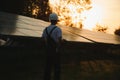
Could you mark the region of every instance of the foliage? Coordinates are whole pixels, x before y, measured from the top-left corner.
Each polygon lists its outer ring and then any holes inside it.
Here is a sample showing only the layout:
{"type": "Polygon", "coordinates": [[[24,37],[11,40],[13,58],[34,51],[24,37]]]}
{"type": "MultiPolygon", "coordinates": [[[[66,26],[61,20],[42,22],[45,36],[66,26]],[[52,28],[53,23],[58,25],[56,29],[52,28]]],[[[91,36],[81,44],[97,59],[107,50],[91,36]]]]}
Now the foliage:
{"type": "Polygon", "coordinates": [[[120,28],[118,29],[116,29],[114,33],[115,34],[120,36],[120,28]]]}
{"type": "Polygon", "coordinates": [[[48,0],[26,0],[25,3],[26,3],[24,7],[24,13],[23,11],[24,15],[26,15],[30,17],[38,18],[48,21],[48,16],[50,12],[50,9],[48,5],[48,0]]]}
{"type": "Polygon", "coordinates": [[[101,32],[107,33],[106,32],[108,28],[107,26],[102,26],[98,24],[96,24],[96,27],[92,30],[96,31],[101,32]]]}
{"type": "Polygon", "coordinates": [[[48,4],[48,0],[2,0],[0,3],[0,11],[8,12],[22,15],[30,17],[32,17],[48,21],[48,16],[50,12],[51,12],[49,7],[48,4]]]}
{"type": "Polygon", "coordinates": [[[0,11],[10,12],[11,13],[22,14],[24,6],[24,1],[26,0],[1,0],[0,5],[0,11]]]}

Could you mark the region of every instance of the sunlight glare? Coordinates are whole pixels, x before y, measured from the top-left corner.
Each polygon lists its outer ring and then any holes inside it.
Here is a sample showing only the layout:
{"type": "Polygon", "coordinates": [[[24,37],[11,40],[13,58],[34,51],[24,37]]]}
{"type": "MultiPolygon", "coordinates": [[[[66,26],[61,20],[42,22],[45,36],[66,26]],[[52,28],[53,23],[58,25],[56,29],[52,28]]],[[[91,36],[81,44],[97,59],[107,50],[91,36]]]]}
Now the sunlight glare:
{"type": "Polygon", "coordinates": [[[79,28],[83,28],[87,29],[92,30],[93,26],[94,28],[96,24],[99,23],[100,23],[102,16],[103,11],[101,7],[92,2],[92,0],[49,0],[49,5],[52,11],[53,12],[57,13],[59,17],[59,24],[67,26],[79,28]]]}
{"type": "Polygon", "coordinates": [[[84,27],[83,28],[91,30],[97,25],[95,24],[101,24],[101,23],[103,16],[103,12],[104,12],[102,8],[103,7],[101,7],[97,5],[93,4],[92,9],[83,13],[84,16],[85,14],[86,18],[83,23],[84,25],[84,27]]]}

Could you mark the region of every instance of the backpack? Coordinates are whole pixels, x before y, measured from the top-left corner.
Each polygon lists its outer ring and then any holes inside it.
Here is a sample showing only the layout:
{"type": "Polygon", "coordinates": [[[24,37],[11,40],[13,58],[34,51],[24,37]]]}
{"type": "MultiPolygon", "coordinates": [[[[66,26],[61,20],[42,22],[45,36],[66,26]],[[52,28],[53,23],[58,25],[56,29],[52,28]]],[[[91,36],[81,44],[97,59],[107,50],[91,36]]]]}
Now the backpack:
{"type": "Polygon", "coordinates": [[[46,27],[47,40],[47,47],[52,48],[56,48],[57,45],[55,41],[51,36],[51,35],[53,31],[56,27],[57,26],[53,27],[51,31],[50,32],[49,34],[46,27]]]}

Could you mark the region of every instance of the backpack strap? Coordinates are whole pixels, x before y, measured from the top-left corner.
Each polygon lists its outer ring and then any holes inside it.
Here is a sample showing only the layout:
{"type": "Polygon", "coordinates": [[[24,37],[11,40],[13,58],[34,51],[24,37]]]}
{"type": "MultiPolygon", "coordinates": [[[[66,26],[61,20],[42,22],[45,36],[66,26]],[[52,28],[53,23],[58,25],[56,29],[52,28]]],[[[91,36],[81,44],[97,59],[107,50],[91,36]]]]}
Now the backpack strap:
{"type": "Polygon", "coordinates": [[[46,27],[46,32],[47,36],[51,37],[51,35],[54,29],[58,27],[55,27],[57,26],[53,27],[51,31],[50,32],[49,34],[47,29],[46,27]]]}

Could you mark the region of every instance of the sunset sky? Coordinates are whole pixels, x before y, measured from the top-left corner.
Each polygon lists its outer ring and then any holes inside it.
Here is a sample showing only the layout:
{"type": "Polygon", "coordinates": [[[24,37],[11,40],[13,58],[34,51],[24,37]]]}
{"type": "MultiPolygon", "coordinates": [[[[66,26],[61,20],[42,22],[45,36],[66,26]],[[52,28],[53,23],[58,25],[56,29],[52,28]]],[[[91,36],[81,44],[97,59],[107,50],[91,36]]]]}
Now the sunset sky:
{"type": "Polygon", "coordinates": [[[91,4],[88,3],[89,0],[88,1],[86,0],[49,0],[49,4],[53,12],[57,13],[58,14],[59,14],[59,16],[60,22],[58,23],[63,24],[67,26],[70,26],[79,28],[82,25],[79,23],[82,23],[83,27],[81,28],[92,30],[96,27],[96,24],[98,24],[102,26],[102,27],[104,26],[108,27],[107,31],[108,33],[112,33],[113,34],[116,29],[117,29],[119,25],[120,27],[120,0],[90,0],[91,2],[91,4]],[[79,3],[78,2],[84,3],[82,5],[79,3]],[[76,3],[74,2],[76,1],[76,3]],[[60,15],[59,13],[61,13],[60,15]],[[93,8],[90,8],[91,7],[93,8]]]}
{"type": "Polygon", "coordinates": [[[93,0],[93,4],[94,2],[97,6],[101,7],[102,20],[101,23],[105,25],[107,25],[112,27],[115,26],[113,27],[117,26],[120,26],[120,0],[93,0]]]}

